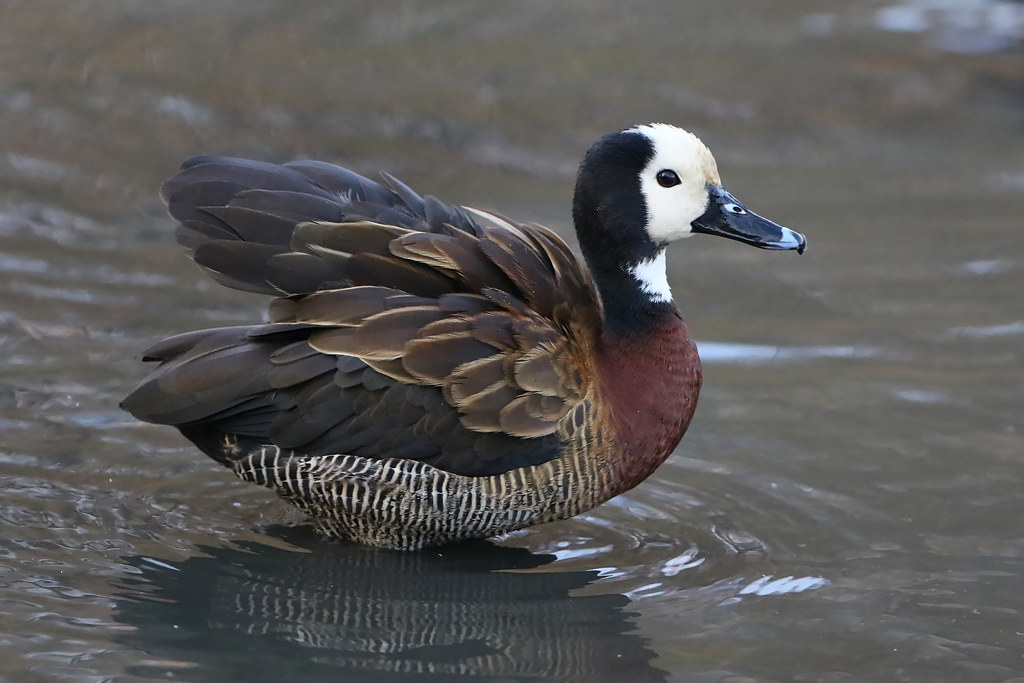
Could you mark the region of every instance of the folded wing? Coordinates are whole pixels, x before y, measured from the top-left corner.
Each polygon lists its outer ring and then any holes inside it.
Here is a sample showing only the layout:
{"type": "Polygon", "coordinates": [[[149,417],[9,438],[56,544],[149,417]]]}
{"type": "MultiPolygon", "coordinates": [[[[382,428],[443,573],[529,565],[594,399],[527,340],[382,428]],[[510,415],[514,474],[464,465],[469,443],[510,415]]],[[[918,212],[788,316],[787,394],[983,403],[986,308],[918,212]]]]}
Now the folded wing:
{"type": "Polygon", "coordinates": [[[560,455],[559,425],[591,392],[587,359],[600,325],[597,298],[589,277],[560,237],[540,226],[516,224],[495,214],[450,206],[430,197],[422,198],[389,175],[381,185],[334,165],[308,161],[279,165],[218,157],[196,157],[161,190],[179,225],[177,239],[213,279],[232,288],[273,295],[268,324],[185,333],[155,345],[145,357],[161,364],[125,401],[125,408],[143,420],[174,425],[210,455],[227,464],[259,445],[273,444],[303,455],[342,453],[378,458],[411,458],[457,474],[486,475],[547,461],[560,455]]]}

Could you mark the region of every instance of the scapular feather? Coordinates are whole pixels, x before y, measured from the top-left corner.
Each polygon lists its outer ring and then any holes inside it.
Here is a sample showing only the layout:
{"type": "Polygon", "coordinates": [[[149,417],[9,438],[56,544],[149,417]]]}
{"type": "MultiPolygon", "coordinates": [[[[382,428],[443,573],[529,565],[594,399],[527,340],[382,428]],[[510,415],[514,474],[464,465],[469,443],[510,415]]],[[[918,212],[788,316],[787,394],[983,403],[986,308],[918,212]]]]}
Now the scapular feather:
{"type": "Polygon", "coordinates": [[[258,210],[236,206],[213,206],[204,208],[202,211],[218,219],[231,228],[241,241],[261,245],[288,246],[295,226],[291,220],[258,210]]]}
{"type": "Polygon", "coordinates": [[[315,195],[285,190],[275,190],[252,189],[239,192],[232,197],[227,206],[244,208],[287,219],[294,225],[312,221],[337,222],[342,220],[346,213],[344,208],[336,201],[315,195]]]}

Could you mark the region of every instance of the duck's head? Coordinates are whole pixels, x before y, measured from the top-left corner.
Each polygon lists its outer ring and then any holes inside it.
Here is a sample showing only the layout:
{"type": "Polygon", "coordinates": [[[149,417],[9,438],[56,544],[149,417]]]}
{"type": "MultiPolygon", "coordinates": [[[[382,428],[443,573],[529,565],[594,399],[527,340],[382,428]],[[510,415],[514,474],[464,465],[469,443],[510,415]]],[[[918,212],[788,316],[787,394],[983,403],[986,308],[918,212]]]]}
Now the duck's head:
{"type": "Polygon", "coordinates": [[[663,273],[663,251],[669,243],[699,233],[722,236],[764,249],[804,251],[806,242],[802,235],[755,214],[723,188],[715,160],[708,148],[693,134],[665,123],[639,126],[605,136],[590,148],[580,166],[574,199],[573,212],[580,245],[588,261],[596,271],[625,271],[637,276],[648,291],[669,300],[666,283],[660,292],[661,283],[649,280],[651,268],[660,265],[663,273]]]}

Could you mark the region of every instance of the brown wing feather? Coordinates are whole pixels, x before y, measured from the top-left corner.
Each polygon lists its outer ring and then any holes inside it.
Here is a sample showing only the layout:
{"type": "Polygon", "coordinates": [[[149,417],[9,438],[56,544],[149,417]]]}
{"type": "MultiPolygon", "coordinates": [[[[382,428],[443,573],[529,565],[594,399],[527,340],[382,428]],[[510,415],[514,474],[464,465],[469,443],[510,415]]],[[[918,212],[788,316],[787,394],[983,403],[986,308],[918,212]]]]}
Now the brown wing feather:
{"type": "Polygon", "coordinates": [[[270,442],[304,454],[349,453],[373,457],[412,457],[459,474],[494,474],[559,456],[558,424],[589,393],[589,351],[600,326],[599,304],[590,279],[563,241],[545,227],[517,224],[494,214],[452,207],[430,197],[423,199],[388,175],[383,186],[327,163],[303,162],[281,166],[206,156],[189,162],[162,189],[173,215],[183,222],[179,239],[214,279],[234,288],[280,295],[271,304],[271,324],[185,334],[157,345],[146,357],[162,364],[125,402],[125,407],[143,419],[177,425],[212,456],[226,462],[244,446],[270,442]],[[230,453],[212,434],[235,438],[230,453]]]}

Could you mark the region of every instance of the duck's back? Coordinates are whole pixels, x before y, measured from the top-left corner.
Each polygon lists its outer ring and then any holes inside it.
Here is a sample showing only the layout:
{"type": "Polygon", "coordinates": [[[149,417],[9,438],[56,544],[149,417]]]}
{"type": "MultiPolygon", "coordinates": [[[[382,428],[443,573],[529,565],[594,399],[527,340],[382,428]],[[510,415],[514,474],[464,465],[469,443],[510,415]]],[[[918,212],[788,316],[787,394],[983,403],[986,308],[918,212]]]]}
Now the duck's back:
{"type": "Polygon", "coordinates": [[[206,453],[248,480],[270,486],[313,514],[325,531],[381,545],[408,547],[494,533],[583,511],[613,494],[606,461],[616,447],[612,426],[595,394],[594,347],[601,333],[600,305],[588,275],[561,239],[542,227],[515,224],[493,214],[452,207],[429,197],[424,199],[388,176],[386,187],[342,168],[318,162],[297,162],[283,166],[228,158],[196,157],[163,186],[163,196],[179,225],[178,240],[215,281],[237,289],[273,295],[268,324],[187,332],[153,346],[144,357],[160,365],[123,403],[139,419],[175,426],[206,453]],[[416,527],[396,536],[395,526],[407,523],[416,527]]]}

